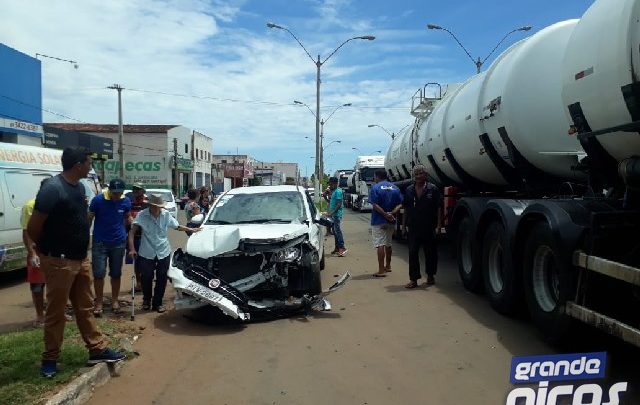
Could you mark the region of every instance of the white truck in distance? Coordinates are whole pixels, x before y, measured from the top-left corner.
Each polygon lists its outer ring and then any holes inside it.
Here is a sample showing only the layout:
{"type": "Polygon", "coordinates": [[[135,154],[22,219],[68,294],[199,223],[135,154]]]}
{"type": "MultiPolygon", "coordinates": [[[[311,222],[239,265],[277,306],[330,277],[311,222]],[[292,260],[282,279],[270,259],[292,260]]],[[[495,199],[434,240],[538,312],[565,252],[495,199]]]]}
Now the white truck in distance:
{"type": "Polygon", "coordinates": [[[359,156],[356,161],[353,173],[347,177],[348,192],[344,195],[345,205],[357,211],[370,211],[372,208],[368,200],[369,191],[371,186],[374,182],[374,174],[376,170],[384,170],[385,156],[359,156]]]}

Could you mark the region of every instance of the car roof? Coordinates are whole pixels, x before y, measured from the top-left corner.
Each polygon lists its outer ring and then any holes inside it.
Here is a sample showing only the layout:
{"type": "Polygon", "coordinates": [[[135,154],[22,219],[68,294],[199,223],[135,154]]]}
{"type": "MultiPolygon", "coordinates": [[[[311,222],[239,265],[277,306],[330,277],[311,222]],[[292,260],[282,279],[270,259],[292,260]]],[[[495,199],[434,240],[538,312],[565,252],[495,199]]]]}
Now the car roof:
{"type": "Polygon", "coordinates": [[[303,192],[305,188],[299,188],[298,186],[290,185],[281,185],[277,186],[256,186],[242,187],[231,189],[226,193],[232,195],[241,194],[269,193],[286,192],[303,192]]]}

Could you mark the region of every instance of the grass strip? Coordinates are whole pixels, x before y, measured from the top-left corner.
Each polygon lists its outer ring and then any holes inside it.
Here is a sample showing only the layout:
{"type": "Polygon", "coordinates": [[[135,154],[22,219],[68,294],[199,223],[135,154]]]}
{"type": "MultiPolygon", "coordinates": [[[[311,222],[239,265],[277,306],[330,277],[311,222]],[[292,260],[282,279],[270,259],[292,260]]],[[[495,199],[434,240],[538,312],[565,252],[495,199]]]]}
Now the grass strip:
{"type": "MultiPolygon", "coordinates": [[[[47,397],[50,392],[57,391],[63,385],[69,382],[77,376],[86,365],[88,358],[88,353],[75,323],[69,322],[65,325],[64,342],[58,364],[58,372],[55,377],[49,379],[41,377],[40,372],[41,357],[44,346],[42,328],[21,330],[0,335],[0,404],[12,405],[16,404],[37,404],[47,397]]],[[[99,328],[109,341],[111,347],[122,351],[121,341],[132,338],[138,331],[136,325],[117,319],[106,319],[98,321],[99,328]]]]}

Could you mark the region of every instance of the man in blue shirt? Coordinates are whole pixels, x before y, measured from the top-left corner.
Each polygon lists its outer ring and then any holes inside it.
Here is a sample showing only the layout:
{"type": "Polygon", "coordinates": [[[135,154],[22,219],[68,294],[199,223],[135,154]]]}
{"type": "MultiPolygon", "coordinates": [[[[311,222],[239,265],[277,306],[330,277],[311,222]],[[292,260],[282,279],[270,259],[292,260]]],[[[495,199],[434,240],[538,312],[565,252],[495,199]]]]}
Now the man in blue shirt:
{"type": "Polygon", "coordinates": [[[122,313],[118,298],[120,289],[122,269],[125,250],[125,243],[127,235],[125,227],[130,221],[131,201],[123,195],[125,184],[121,179],[112,179],[109,184],[109,189],[98,195],[91,200],[88,217],[90,223],[95,218],[92,249],[92,268],[94,279],[95,300],[94,309],[94,316],[102,316],[104,280],[106,275],[107,260],[109,264],[109,274],[111,282],[112,300],[112,311],[116,314],[122,313]]]}
{"type": "Polygon", "coordinates": [[[341,228],[341,221],[343,214],[343,209],[342,205],[343,197],[343,190],[338,187],[338,178],[332,176],[329,180],[329,186],[332,191],[329,208],[327,215],[331,217],[333,221],[333,229],[335,244],[335,249],[330,253],[343,257],[347,253],[347,249],[345,247],[343,234],[341,228]]]}
{"type": "Polygon", "coordinates": [[[374,273],[374,277],[385,277],[387,272],[391,272],[392,240],[397,214],[402,207],[403,197],[398,187],[388,181],[386,172],[383,170],[377,170],[374,175],[375,184],[371,188],[369,196],[369,201],[372,205],[371,225],[373,246],[377,250],[378,268],[378,272],[374,273]]]}
{"type": "Polygon", "coordinates": [[[128,237],[129,254],[132,258],[136,258],[142,275],[143,305],[144,310],[152,309],[160,313],[165,312],[165,308],[162,304],[167,282],[167,277],[170,261],[171,248],[168,238],[168,228],[174,229],[192,233],[199,232],[202,228],[189,228],[180,224],[168,211],[163,209],[165,202],[159,194],[150,194],[148,200],[148,208],[144,209],[136,216],[128,237]],[[141,230],[141,237],[139,251],[135,250],[134,240],[135,234],[141,230]],[[156,281],[155,289],[153,289],[154,272],[156,281]]]}

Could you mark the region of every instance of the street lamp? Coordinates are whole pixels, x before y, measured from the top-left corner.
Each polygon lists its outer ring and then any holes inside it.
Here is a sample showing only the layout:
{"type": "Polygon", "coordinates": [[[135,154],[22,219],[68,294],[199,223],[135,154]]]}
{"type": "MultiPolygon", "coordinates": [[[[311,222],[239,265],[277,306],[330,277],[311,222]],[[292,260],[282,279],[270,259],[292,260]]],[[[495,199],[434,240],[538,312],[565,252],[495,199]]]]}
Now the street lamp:
{"type": "Polygon", "coordinates": [[[493,53],[502,43],[509,35],[518,31],[527,31],[531,30],[532,26],[525,26],[514,29],[506,34],[482,61],[479,56],[476,61],[453,33],[447,29],[437,25],[433,24],[427,24],[427,28],[431,30],[442,30],[448,32],[455,40],[458,44],[464,51],[471,60],[476,66],[477,70],[477,73],[480,73],[482,66],[486,61],[493,53]]]}
{"type": "Polygon", "coordinates": [[[75,69],[79,69],[79,65],[77,61],[69,60],[52,56],[49,56],[44,54],[36,53],[35,57],[36,57],[37,60],[39,57],[43,57],[52,59],[65,62],[71,63],[75,69]]]}
{"type": "Polygon", "coordinates": [[[376,124],[369,124],[368,126],[369,128],[376,127],[380,128],[381,129],[385,132],[393,139],[395,138],[395,134],[388,131],[387,129],[380,125],[376,124]]]}
{"type": "Polygon", "coordinates": [[[316,121],[316,184],[316,201],[319,201],[319,188],[320,184],[318,179],[320,174],[320,159],[319,159],[321,151],[320,144],[320,88],[321,66],[325,63],[341,48],[350,41],[358,39],[371,41],[375,39],[375,37],[370,35],[353,37],[348,39],[343,42],[336,48],[322,61],[320,55],[317,56],[317,61],[313,58],[298,38],[287,28],[268,21],[267,27],[271,29],[279,29],[288,32],[300,46],[316,67],[316,111],[315,115],[316,121]]]}
{"type": "MultiPolygon", "coordinates": [[[[324,159],[323,152],[324,154],[323,142],[324,126],[335,112],[344,107],[348,107],[352,105],[352,103],[345,103],[334,108],[330,114],[328,115],[326,119],[320,119],[320,160],[319,158],[320,164],[320,173],[324,173],[324,159]]],[[[294,100],[294,104],[302,105],[306,107],[315,117],[316,115],[307,104],[297,100],[294,100]]],[[[306,135],[305,138],[309,138],[306,135]]]]}

